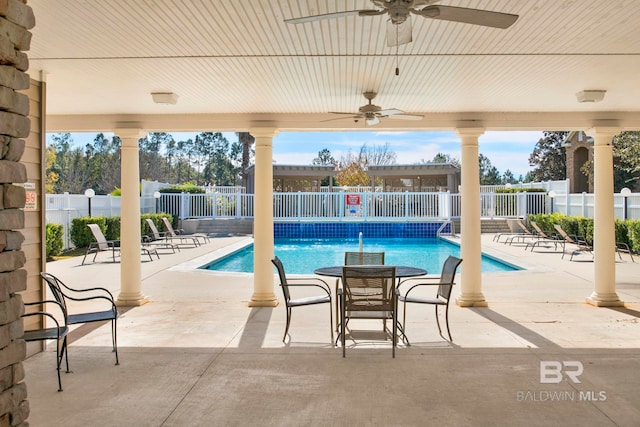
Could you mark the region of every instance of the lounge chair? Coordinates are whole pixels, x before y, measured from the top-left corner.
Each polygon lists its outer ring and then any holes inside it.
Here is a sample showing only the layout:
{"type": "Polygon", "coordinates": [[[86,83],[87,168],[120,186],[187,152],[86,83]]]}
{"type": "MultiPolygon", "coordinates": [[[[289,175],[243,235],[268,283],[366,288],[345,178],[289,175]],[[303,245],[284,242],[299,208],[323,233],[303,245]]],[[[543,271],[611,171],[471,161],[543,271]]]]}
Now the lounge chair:
{"type": "Polygon", "coordinates": [[[412,279],[413,278],[406,279],[399,284],[396,293],[398,297],[398,301],[403,304],[403,314],[402,329],[405,333],[405,341],[409,344],[406,334],[406,307],[407,303],[412,303],[434,305],[435,309],[435,316],[440,336],[446,340],[442,332],[439,320],[438,311],[438,306],[445,306],[445,319],[448,336],[452,343],[452,338],[449,325],[448,313],[449,309],[449,303],[455,278],[456,271],[462,260],[453,256],[449,256],[445,261],[442,268],[441,275],[436,277],[424,277],[412,279]],[[412,292],[423,286],[434,286],[438,286],[437,292],[435,298],[425,298],[412,295],[412,292]],[[401,288],[405,284],[410,287],[404,293],[401,288]]]}
{"type": "MultiPolygon", "coordinates": [[[[397,336],[398,330],[395,288],[395,267],[391,266],[354,265],[354,266],[343,266],[342,287],[338,293],[340,304],[340,335],[344,358],[346,354],[346,344],[345,346],[347,324],[352,319],[379,319],[392,321],[392,357],[395,357],[395,350],[397,343],[397,336]]],[[[384,333],[388,332],[384,326],[384,333]]]]}
{"type": "Polygon", "coordinates": [[[558,231],[559,235],[564,241],[562,254],[562,258],[564,258],[565,252],[565,244],[568,243],[578,247],[571,252],[570,262],[572,260],[574,255],[583,252],[587,252],[593,255],[593,245],[586,241],[585,237],[574,235],[570,235],[558,224],[554,224],[554,228],[558,231]]]}
{"type": "MultiPolygon", "coordinates": [[[[81,265],[84,265],[87,255],[94,252],[94,256],[92,262],[95,262],[98,252],[107,251],[111,251],[113,262],[116,262],[115,255],[120,252],[120,241],[112,240],[107,240],[101,230],[98,224],[86,224],[92,233],[95,240],[95,242],[91,242],[84,255],[81,265]]],[[[153,261],[153,255],[156,255],[159,260],[159,255],[155,248],[147,246],[143,243],[141,250],[143,254],[148,255],[151,261],[153,261]]]]}
{"type": "Polygon", "coordinates": [[[530,221],[530,224],[536,232],[539,238],[533,242],[529,242],[525,247],[526,251],[530,246],[532,252],[535,247],[548,243],[552,243],[554,246],[554,250],[556,250],[559,244],[564,248],[564,240],[559,238],[557,235],[552,235],[546,232],[540,228],[538,224],[534,221],[530,221]]]}
{"type": "MultiPolygon", "coordinates": [[[[580,236],[570,235],[558,224],[554,224],[554,227],[567,244],[568,243],[578,246],[571,254],[570,261],[572,260],[574,255],[581,252],[590,252],[593,256],[593,246],[591,243],[587,242],[585,238],[580,236]]],[[[635,263],[632,252],[627,244],[622,242],[616,242],[614,246],[620,260],[622,260],[621,252],[629,254],[633,262],[635,263]]],[[[565,256],[564,245],[562,258],[565,256]]]]}
{"type": "Polygon", "coordinates": [[[521,233],[516,233],[509,237],[505,240],[505,244],[507,243],[510,245],[514,243],[514,241],[519,241],[520,243],[524,243],[524,239],[538,239],[540,236],[536,232],[532,232],[523,222],[522,220],[517,220],[516,225],[521,229],[521,233]]]}
{"type": "Polygon", "coordinates": [[[499,242],[501,237],[506,237],[506,238],[504,243],[508,243],[512,241],[515,237],[534,235],[522,222],[523,221],[519,219],[515,221],[518,228],[519,228],[523,231],[517,232],[513,232],[513,231],[495,234],[492,241],[499,242]]]}
{"type": "MultiPolygon", "coordinates": [[[[145,219],[152,234],[145,236],[145,243],[149,245],[154,245],[160,248],[164,248],[171,249],[174,254],[176,250],[180,251],[180,247],[179,244],[173,242],[173,238],[166,233],[159,232],[154,222],[150,219],[145,219]]],[[[194,247],[197,246],[194,242],[194,247]]]]}
{"type": "Polygon", "coordinates": [[[174,230],[170,221],[166,217],[162,217],[162,220],[169,236],[178,238],[179,237],[194,239],[200,245],[200,239],[202,239],[202,243],[209,243],[210,241],[209,236],[203,233],[184,234],[184,230],[180,229],[178,230],[174,230]]]}
{"type": "Polygon", "coordinates": [[[330,324],[331,344],[333,345],[334,341],[333,328],[333,322],[331,302],[332,300],[330,286],[323,280],[315,277],[295,278],[287,278],[284,267],[280,259],[277,256],[271,261],[276,268],[279,276],[280,282],[284,297],[286,310],[286,322],[285,331],[283,337],[283,342],[285,342],[287,337],[290,325],[292,308],[297,307],[328,303],[330,314],[330,324]],[[303,297],[292,299],[290,287],[314,287],[323,290],[323,294],[303,297]]]}

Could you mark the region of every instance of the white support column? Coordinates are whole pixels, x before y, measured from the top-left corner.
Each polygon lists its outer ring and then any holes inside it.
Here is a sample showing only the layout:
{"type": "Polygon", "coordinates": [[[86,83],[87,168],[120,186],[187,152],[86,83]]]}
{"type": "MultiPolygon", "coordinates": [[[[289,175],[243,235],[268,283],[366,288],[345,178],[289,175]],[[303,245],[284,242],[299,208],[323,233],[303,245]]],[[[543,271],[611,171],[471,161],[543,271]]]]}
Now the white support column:
{"type": "Polygon", "coordinates": [[[249,131],[255,137],[255,177],[254,210],[254,292],[249,303],[249,307],[273,307],[278,305],[278,301],[274,293],[274,268],[271,260],[274,254],[273,215],[273,175],[272,152],[272,140],[277,134],[277,129],[273,127],[260,127],[249,131]]]}
{"type": "Polygon", "coordinates": [[[589,304],[607,307],[624,305],[616,293],[615,270],[615,232],[614,199],[612,139],[621,129],[609,126],[595,126],[590,132],[594,137],[594,259],[594,291],[586,300],[589,304]]]}
{"type": "Polygon", "coordinates": [[[461,293],[455,302],[462,307],[484,307],[489,306],[482,293],[481,272],[481,232],[480,209],[480,190],[478,152],[478,137],[484,133],[484,128],[472,127],[468,128],[457,128],[456,132],[461,138],[461,231],[461,253],[463,274],[461,276],[461,293]]]}
{"type": "Polygon", "coordinates": [[[142,293],[141,286],[141,231],[140,227],[139,158],[138,140],[146,134],[140,128],[114,128],[114,133],[120,137],[122,143],[121,150],[121,236],[120,243],[121,265],[121,280],[120,293],[116,303],[120,306],[139,306],[149,301],[142,293]]]}

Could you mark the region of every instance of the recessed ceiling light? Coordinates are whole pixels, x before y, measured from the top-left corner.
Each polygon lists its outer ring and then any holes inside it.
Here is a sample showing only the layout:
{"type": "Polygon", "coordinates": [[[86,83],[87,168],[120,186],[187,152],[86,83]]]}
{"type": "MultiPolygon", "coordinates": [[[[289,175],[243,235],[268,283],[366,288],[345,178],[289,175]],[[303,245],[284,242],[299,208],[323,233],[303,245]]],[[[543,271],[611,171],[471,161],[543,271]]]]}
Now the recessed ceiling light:
{"type": "Polygon", "coordinates": [[[583,103],[588,102],[592,103],[593,102],[597,102],[602,101],[606,92],[605,90],[584,90],[576,94],[578,102],[583,103]]]}
{"type": "Polygon", "coordinates": [[[170,92],[152,92],[151,95],[154,103],[161,104],[176,104],[178,99],[178,95],[174,93],[170,92]]]}

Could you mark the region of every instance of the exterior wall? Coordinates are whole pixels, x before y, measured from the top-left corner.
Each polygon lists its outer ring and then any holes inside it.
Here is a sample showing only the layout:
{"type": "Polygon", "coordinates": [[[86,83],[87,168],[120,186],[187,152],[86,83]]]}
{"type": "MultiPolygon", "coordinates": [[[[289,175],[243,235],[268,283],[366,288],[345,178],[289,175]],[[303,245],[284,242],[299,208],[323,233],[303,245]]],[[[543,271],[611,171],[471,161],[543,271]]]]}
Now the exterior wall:
{"type": "Polygon", "coordinates": [[[29,96],[18,91],[29,89],[28,60],[26,53],[30,47],[31,35],[28,30],[36,24],[32,10],[25,4],[26,0],[0,0],[0,298],[0,426],[25,426],[29,410],[23,364],[26,352],[25,342],[21,338],[24,330],[21,316],[25,310],[21,293],[27,289],[28,271],[33,269],[41,257],[41,239],[38,235],[37,216],[25,216],[26,190],[20,184],[25,183],[30,176],[36,178],[41,175],[37,159],[35,164],[27,165],[20,162],[22,157],[32,157],[35,153],[27,153],[25,138],[29,137],[30,130],[29,109],[29,96]],[[26,226],[27,243],[19,230],[26,226]]]}
{"type": "Polygon", "coordinates": [[[579,169],[588,161],[593,159],[593,141],[583,131],[577,131],[569,133],[566,143],[566,175],[570,182],[570,193],[583,193],[581,192],[593,193],[593,183],[589,183],[587,178],[579,169]]]}

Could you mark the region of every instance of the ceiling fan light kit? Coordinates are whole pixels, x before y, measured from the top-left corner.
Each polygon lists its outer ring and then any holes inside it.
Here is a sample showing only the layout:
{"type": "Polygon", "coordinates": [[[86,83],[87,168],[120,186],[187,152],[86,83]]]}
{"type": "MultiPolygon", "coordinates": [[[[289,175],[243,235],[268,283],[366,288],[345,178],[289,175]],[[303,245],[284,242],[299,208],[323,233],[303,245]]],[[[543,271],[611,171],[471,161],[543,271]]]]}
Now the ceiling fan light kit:
{"type": "Polygon", "coordinates": [[[178,99],[178,95],[174,93],[170,92],[152,92],[151,94],[153,102],[157,104],[163,104],[172,105],[176,104],[178,99]]]}

